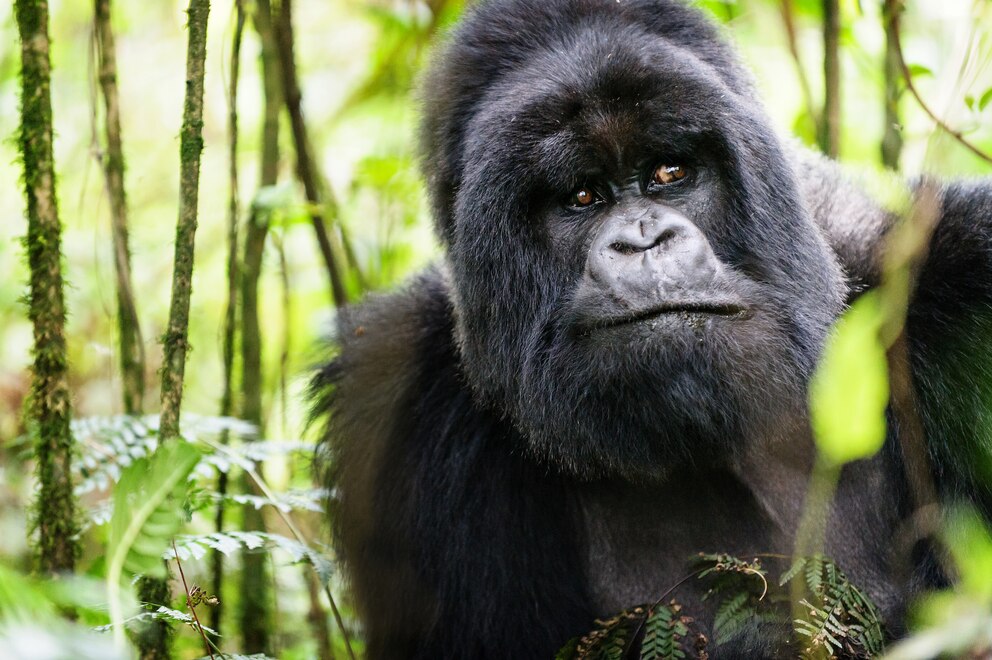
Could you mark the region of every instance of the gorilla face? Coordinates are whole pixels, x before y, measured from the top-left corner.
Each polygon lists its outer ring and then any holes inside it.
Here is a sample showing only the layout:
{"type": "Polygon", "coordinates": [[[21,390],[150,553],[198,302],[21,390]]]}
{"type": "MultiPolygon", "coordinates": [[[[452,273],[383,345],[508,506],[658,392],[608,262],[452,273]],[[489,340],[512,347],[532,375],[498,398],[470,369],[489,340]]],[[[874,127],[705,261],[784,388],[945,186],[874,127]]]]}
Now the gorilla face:
{"type": "MultiPolygon", "coordinates": [[[[511,418],[537,455],[588,478],[611,474],[651,478],[687,461],[713,463],[733,455],[745,438],[768,437],[803,415],[806,385],[827,331],[843,304],[843,283],[836,261],[802,208],[794,178],[758,107],[710,62],[614,12],[598,17],[595,29],[584,29],[582,11],[567,15],[558,41],[520,45],[521,61],[485,76],[456,107],[473,109],[458,132],[444,126],[443,108],[434,130],[460,137],[447,160],[427,168],[445,234],[464,373],[486,405],[511,418]]],[[[442,71],[434,84],[455,85],[457,71],[442,71]]],[[[578,3],[607,12],[611,1],[578,3]]]]}

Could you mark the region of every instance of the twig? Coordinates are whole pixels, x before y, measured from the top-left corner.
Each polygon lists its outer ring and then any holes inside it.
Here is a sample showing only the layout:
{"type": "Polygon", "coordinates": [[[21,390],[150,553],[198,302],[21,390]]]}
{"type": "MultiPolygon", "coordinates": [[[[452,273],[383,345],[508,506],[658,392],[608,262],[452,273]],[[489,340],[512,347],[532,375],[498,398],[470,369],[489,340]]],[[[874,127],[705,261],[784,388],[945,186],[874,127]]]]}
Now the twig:
{"type": "Polygon", "coordinates": [[[839,0],[823,0],[824,22],[824,88],[825,92],[822,124],[821,147],[828,156],[835,158],[839,155],[841,120],[841,91],[839,45],[840,23],[840,7],[839,0]]]}
{"type": "Polygon", "coordinates": [[[186,603],[197,625],[198,630],[204,643],[211,660],[216,660],[205,633],[197,615],[184,574],[183,568],[181,562],[174,538],[173,537],[172,544],[176,558],[176,562],[178,567],[186,596],[186,603]]]}
{"type": "Polygon", "coordinates": [[[900,92],[898,83],[902,75],[898,59],[898,52],[893,29],[903,8],[902,0],[884,0],[882,11],[883,24],[886,38],[886,46],[884,58],[884,85],[885,89],[884,108],[884,130],[881,148],[883,164],[890,169],[898,170],[900,156],[903,146],[903,140],[900,127],[899,106],[900,92]]]}
{"type": "Polygon", "coordinates": [[[282,71],[283,98],[290,119],[296,154],[296,172],[311,208],[310,215],[319,249],[327,270],[335,307],[340,308],[347,305],[347,294],[341,271],[328,234],[322,209],[336,219],[339,210],[326,182],[322,181],[312,154],[312,146],[302,112],[302,92],[299,85],[295,61],[291,0],[282,0],[278,19],[275,23],[275,34],[282,71]]]}
{"type": "Polygon", "coordinates": [[[908,90],[914,98],[920,107],[941,130],[948,134],[963,146],[975,155],[988,163],[992,163],[992,156],[975,145],[965,137],[962,132],[951,127],[934,112],[923,99],[913,82],[911,73],[904,57],[901,39],[901,26],[898,14],[892,16],[891,29],[897,61],[908,90]]]}
{"type": "Polygon", "coordinates": [[[685,576],[674,584],[659,597],[647,611],[647,614],[642,618],[633,632],[631,639],[636,639],[646,622],[648,617],[657,607],[661,605],[664,600],[678,588],[693,578],[697,577],[709,569],[703,568],[685,576]]]}

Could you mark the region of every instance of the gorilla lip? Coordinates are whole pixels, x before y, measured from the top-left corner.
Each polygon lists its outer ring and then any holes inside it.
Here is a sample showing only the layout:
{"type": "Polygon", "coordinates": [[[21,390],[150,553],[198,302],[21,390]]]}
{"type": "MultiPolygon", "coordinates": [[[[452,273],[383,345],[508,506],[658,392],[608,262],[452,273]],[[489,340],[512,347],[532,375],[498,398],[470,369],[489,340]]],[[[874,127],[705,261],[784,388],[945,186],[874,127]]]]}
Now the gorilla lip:
{"type": "Polygon", "coordinates": [[[645,321],[662,315],[683,314],[730,317],[735,316],[743,316],[747,310],[744,306],[736,303],[722,302],[676,302],[660,304],[618,316],[595,320],[589,325],[593,329],[601,329],[645,321]]]}

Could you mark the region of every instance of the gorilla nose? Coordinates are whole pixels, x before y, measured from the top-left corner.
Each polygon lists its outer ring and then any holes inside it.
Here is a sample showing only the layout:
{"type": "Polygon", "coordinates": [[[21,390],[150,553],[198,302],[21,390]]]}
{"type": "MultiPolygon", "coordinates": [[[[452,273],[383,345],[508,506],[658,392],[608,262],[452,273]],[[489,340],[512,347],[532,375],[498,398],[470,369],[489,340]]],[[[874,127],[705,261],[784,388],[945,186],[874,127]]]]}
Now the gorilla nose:
{"type": "Polygon", "coordinates": [[[689,228],[685,225],[692,225],[686,220],[677,216],[670,216],[662,220],[653,217],[622,225],[614,235],[615,240],[607,247],[612,250],[623,255],[632,255],[657,248],[661,250],[676,248],[691,238],[689,228]]]}
{"type": "Polygon", "coordinates": [[[612,291],[613,296],[633,302],[683,297],[686,293],[711,289],[719,270],[719,263],[705,235],[687,218],[673,209],[662,209],[633,220],[622,217],[614,217],[607,221],[594,241],[587,259],[587,274],[592,281],[612,291]]]}

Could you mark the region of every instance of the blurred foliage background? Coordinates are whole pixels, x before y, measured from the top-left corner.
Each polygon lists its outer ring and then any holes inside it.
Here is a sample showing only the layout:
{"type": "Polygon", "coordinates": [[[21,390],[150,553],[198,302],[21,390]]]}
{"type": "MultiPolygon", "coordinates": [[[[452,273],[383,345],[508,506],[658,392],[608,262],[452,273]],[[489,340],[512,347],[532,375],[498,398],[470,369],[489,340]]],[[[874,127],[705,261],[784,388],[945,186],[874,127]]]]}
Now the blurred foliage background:
{"type": "MultiPolygon", "coordinates": [[[[439,255],[416,163],[417,77],[432,48],[463,9],[461,0],[296,0],[296,56],[306,120],[317,161],[328,180],[341,213],[335,218],[350,240],[354,266],[346,278],[350,296],[391,287],[439,255]]],[[[109,208],[100,162],[100,116],[91,2],[54,0],[50,3],[56,164],[64,242],[71,389],[75,417],[106,416],[121,413],[120,367],[116,351],[116,307],[109,208]]],[[[178,193],[178,155],[185,72],[185,1],[114,2],[112,20],[116,35],[136,301],[148,355],[146,409],[155,410],[162,335],[168,315],[178,193]]],[[[241,215],[253,204],[271,211],[273,223],[261,281],[264,437],[289,440],[303,437],[305,412],[301,395],[310,369],[322,355],[333,314],[325,269],[315,243],[303,191],[294,178],[289,121],[283,118],[279,184],[258,191],[262,97],[257,34],[245,29],[238,106],[241,215]]],[[[24,459],[22,407],[29,388],[32,333],[23,302],[28,274],[20,242],[26,227],[17,142],[19,57],[17,30],[10,4],[0,6],[0,254],[0,558],[23,567],[29,554],[25,509],[33,486],[24,459]]],[[[227,132],[230,42],[235,28],[234,2],[213,4],[208,34],[203,159],[184,412],[217,415],[221,393],[228,191],[227,132]]],[[[988,0],[910,0],[902,17],[902,48],[919,94],[940,119],[986,153],[992,153],[992,6],[988,0]]],[[[702,0],[698,2],[722,24],[754,73],[768,111],[780,131],[815,148],[824,95],[823,1],[817,0],[702,0]]],[[[886,45],[882,0],[840,1],[840,159],[867,182],[877,180],[883,168],[881,144],[886,127],[884,57],[886,45]]],[[[958,178],[990,173],[990,165],[936,126],[919,103],[900,85],[898,123],[903,145],[897,168],[908,177],[929,172],[958,178]]],[[[302,616],[287,615],[305,603],[304,584],[280,567],[280,657],[313,657],[302,616]]],[[[275,457],[264,462],[265,478],[281,490],[310,480],[307,463],[275,457]]],[[[199,654],[193,635],[178,648],[189,658],[199,654]]],[[[93,545],[84,548],[83,567],[94,558],[93,545]]]]}
{"type": "MultiPolygon", "coordinates": [[[[366,285],[374,289],[389,287],[437,255],[415,159],[416,96],[412,91],[430,45],[443,30],[427,4],[408,0],[299,0],[294,9],[297,20],[297,52],[306,117],[319,160],[341,204],[341,220],[352,238],[366,285]]],[[[79,0],[51,2],[55,152],[65,238],[70,353],[76,414],[111,414],[121,406],[114,357],[114,298],[108,204],[97,152],[97,98],[90,4],[79,0]]],[[[114,4],[135,280],[151,373],[158,369],[156,346],[167,316],[178,186],[178,140],[184,72],[184,2],[114,4]]],[[[224,304],[225,218],[227,199],[226,129],[229,40],[234,26],[231,3],[215,3],[209,26],[202,181],[191,328],[195,373],[186,386],[191,410],[214,413],[219,396],[220,332],[224,304]]],[[[286,252],[291,305],[282,305],[277,256],[268,251],[262,297],[269,416],[289,435],[299,433],[299,406],[284,410],[275,394],[287,329],[291,344],[285,372],[294,376],[291,388],[296,394],[317,337],[328,329],[331,310],[319,256],[304,217],[303,195],[292,179],[292,151],[283,149],[282,183],[263,200],[280,208],[277,231],[286,252]]],[[[987,1],[910,2],[904,17],[904,49],[922,95],[941,117],[992,151],[992,105],[967,104],[992,86],[992,35],[976,14],[987,1]]],[[[0,9],[0,133],[0,325],[0,436],[17,436],[29,361],[30,330],[21,302],[27,274],[18,243],[25,230],[14,130],[17,124],[17,36],[10,5],[0,9]]],[[[884,121],[883,52],[885,44],[879,0],[843,0],[842,4],[842,123],[840,159],[858,169],[878,170],[884,121]]],[[[702,4],[722,22],[756,76],[767,109],[782,132],[814,145],[816,136],[788,44],[780,0],[705,0],[702,4]]],[[[988,173],[988,165],[934,128],[933,123],[905,93],[901,101],[904,148],[900,167],[908,176],[927,171],[956,177],[988,173]]],[[[239,105],[241,196],[244,206],[256,196],[261,104],[257,39],[249,28],[245,37],[239,105]]],[[[798,49],[815,104],[822,100],[822,19],[819,0],[797,0],[793,3],[798,49]]],[[[445,25],[458,13],[455,5],[440,19],[445,25]]],[[[286,124],[282,143],[290,144],[286,124]]]]}

